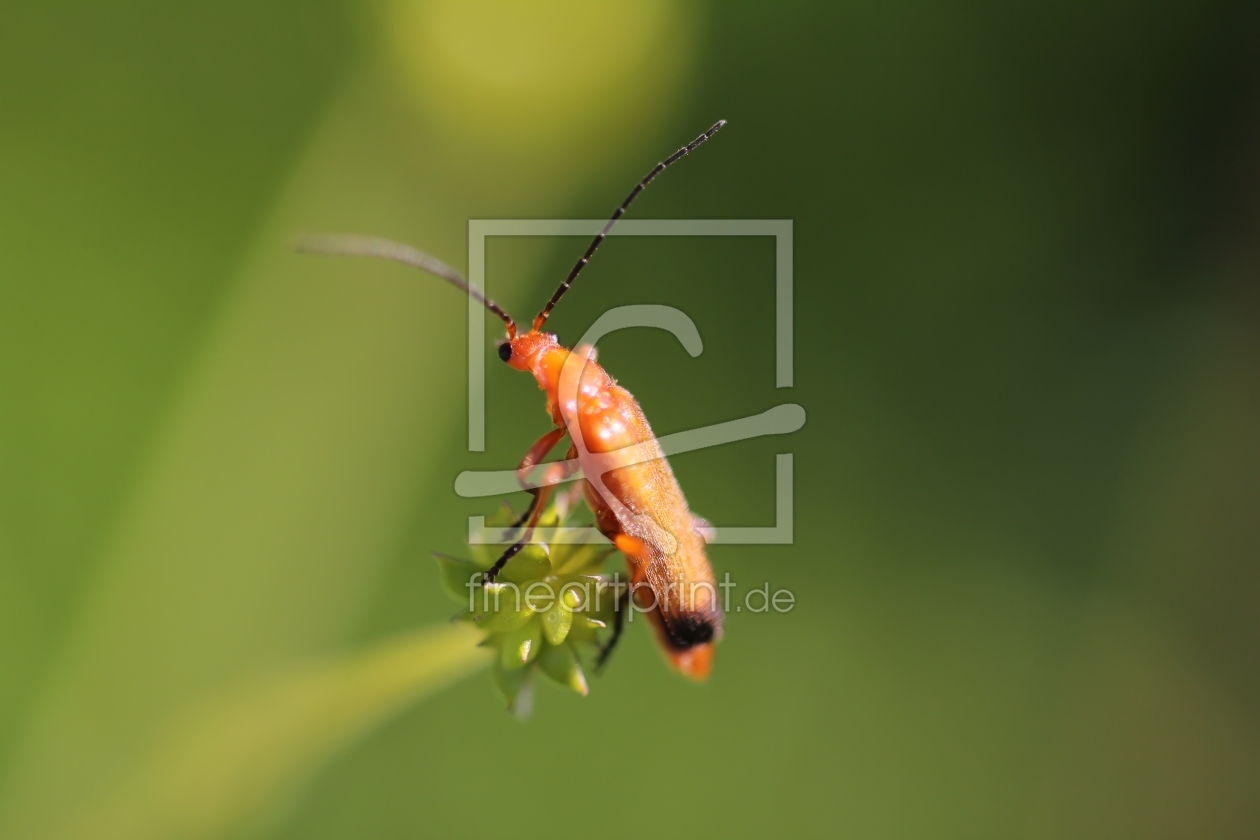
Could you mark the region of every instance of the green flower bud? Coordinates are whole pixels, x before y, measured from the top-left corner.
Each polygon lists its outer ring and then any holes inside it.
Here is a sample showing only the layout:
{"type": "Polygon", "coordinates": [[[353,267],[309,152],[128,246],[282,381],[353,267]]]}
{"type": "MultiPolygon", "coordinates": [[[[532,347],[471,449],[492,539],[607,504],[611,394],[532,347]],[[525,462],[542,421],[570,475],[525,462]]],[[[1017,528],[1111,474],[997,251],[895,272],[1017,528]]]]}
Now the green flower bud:
{"type": "Polygon", "coordinates": [[[550,575],[552,570],[546,545],[528,544],[509,560],[500,573],[497,580],[520,585],[527,584],[550,575]]]}
{"type": "Polygon", "coordinates": [[[549,645],[557,646],[562,644],[567,636],[573,621],[573,612],[561,603],[557,603],[541,616],[543,633],[549,645]]]}
{"type": "Polygon", "coordinates": [[[571,645],[554,646],[549,644],[544,646],[539,656],[539,666],[543,673],[558,683],[571,689],[584,696],[588,695],[588,688],[584,672],[571,645]]]}
{"type": "Polygon", "coordinates": [[[510,669],[519,668],[531,662],[538,656],[543,640],[542,630],[540,622],[530,621],[524,627],[504,634],[500,654],[500,660],[504,668],[510,669]]]}
{"type": "MultiPolygon", "coordinates": [[[[585,696],[589,689],[581,662],[580,647],[592,658],[607,637],[615,616],[613,609],[617,595],[609,580],[597,574],[613,550],[602,544],[526,544],[504,566],[493,584],[483,585],[481,575],[502,555],[505,545],[472,545],[470,560],[436,554],[443,589],[465,606],[456,619],[466,621],[488,632],[481,645],[497,650],[491,673],[496,686],[512,712],[519,717],[527,716],[532,705],[534,673],[539,671],[558,684],[585,696]]],[[[550,505],[538,520],[541,527],[562,527],[571,512],[567,503],[550,505]]],[[[518,517],[506,506],[487,520],[490,527],[507,529],[518,517]]]]}
{"type": "Polygon", "coordinates": [[[511,712],[522,719],[528,716],[532,710],[533,691],[532,670],[519,668],[515,669],[505,669],[500,662],[496,661],[493,665],[491,671],[496,686],[511,712]]]}

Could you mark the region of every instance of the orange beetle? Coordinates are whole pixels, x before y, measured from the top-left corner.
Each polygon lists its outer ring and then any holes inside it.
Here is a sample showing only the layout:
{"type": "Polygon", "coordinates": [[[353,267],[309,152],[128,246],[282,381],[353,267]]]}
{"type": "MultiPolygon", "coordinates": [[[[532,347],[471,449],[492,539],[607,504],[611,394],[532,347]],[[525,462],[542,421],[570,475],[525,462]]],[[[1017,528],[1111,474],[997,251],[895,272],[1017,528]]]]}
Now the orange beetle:
{"type": "MultiPolygon", "coordinates": [[[[516,473],[532,496],[529,507],[513,527],[524,527],[519,538],[485,574],[485,582],[492,582],[506,563],[528,542],[552,486],[566,476],[554,474],[538,486],[527,485],[526,477],[567,434],[573,440],[566,460],[582,467],[584,496],[594,514],[597,527],[628,559],[631,581],[628,592],[647,613],[671,665],[689,678],[704,679],[710,672],[714,646],[722,632],[722,617],[713,574],[705,549],[706,524],[693,515],[637,401],[596,363],[594,348],[565,349],[555,335],[541,331],[547,318],[612,228],[634,200],[660,172],[698,147],[726,124],[723,120],[658,165],[628,194],[526,332],[519,333],[515,322],[501,307],[472,288],[457,271],[429,255],[405,245],[375,238],[350,236],[316,237],[301,242],[298,249],[318,253],[379,257],[410,265],[447,280],[482,303],[506,324],[507,340],[499,346],[499,357],[513,368],[531,373],[547,396],[547,410],[556,427],[540,437],[521,461],[516,473]]],[[[600,653],[597,665],[602,665],[619,639],[626,605],[618,603],[614,633],[600,653]]]]}

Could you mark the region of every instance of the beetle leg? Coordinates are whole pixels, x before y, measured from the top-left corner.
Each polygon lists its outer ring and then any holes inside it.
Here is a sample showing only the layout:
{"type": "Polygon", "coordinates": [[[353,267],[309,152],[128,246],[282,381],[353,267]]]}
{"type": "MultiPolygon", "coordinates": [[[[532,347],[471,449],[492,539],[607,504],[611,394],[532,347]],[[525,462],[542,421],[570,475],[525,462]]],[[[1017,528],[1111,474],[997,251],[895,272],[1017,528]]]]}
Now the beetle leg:
{"type": "MultiPolygon", "coordinates": [[[[524,485],[529,472],[544,459],[566,433],[566,428],[560,427],[549,431],[540,437],[530,448],[518,466],[517,471],[518,480],[524,485]]],[[[531,497],[530,501],[525,511],[509,528],[509,532],[518,528],[526,522],[531,516],[538,504],[541,488],[526,488],[531,497]]]]}
{"type": "Polygon", "coordinates": [[[505,551],[505,553],[483,574],[483,585],[493,583],[499,573],[511,558],[521,551],[529,541],[533,530],[542,511],[545,500],[550,494],[551,490],[550,486],[543,486],[535,489],[533,498],[534,502],[531,506],[527,521],[524,521],[524,528],[519,539],[505,551]]]}
{"type": "MultiPolygon", "coordinates": [[[[549,465],[540,486],[528,489],[533,499],[526,513],[512,528],[525,525],[520,537],[483,575],[483,585],[493,583],[499,573],[510,559],[522,550],[529,540],[541,514],[547,498],[556,484],[571,475],[575,468],[574,464],[561,462],[549,465]]],[[[518,470],[518,476],[526,473],[536,465],[565,433],[565,429],[559,428],[549,432],[537,441],[522,461],[522,466],[518,470]]]]}

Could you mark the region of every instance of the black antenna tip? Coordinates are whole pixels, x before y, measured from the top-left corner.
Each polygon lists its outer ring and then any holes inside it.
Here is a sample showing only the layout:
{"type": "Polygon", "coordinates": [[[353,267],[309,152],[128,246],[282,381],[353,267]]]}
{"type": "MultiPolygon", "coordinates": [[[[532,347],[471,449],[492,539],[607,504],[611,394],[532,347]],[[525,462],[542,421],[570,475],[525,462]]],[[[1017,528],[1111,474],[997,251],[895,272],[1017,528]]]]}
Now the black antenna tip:
{"type": "Polygon", "coordinates": [[[659,163],[638,183],[600,231],[548,302],[535,318],[533,325],[535,332],[541,329],[554,307],[571,286],[573,282],[617,221],[623,216],[630,205],[655,178],[668,167],[692,152],[718,132],[728,122],[724,119],[717,122],[706,131],[659,163]]]}

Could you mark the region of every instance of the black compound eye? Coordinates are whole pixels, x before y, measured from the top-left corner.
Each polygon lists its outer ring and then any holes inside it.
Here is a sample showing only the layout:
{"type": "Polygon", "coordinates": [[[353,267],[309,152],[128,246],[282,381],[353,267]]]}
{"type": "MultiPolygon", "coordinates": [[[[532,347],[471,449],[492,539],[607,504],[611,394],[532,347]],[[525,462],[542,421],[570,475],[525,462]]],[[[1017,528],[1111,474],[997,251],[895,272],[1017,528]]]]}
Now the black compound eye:
{"type": "Polygon", "coordinates": [[[498,347],[498,354],[501,360],[505,362],[509,361],[512,355],[512,349],[510,343],[505,342],[498,347]]]}

